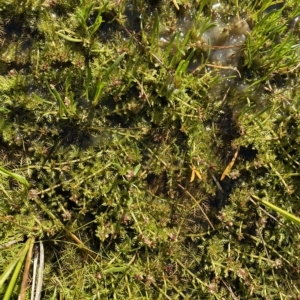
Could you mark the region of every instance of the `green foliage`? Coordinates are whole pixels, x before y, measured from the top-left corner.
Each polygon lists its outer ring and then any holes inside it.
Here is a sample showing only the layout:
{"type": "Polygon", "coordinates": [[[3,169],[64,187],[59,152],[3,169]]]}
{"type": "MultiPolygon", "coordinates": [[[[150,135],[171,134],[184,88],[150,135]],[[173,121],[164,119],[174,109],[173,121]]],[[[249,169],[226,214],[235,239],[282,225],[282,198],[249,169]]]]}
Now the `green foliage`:
{"type": "Polygon", "coordinates": [[[256,22],[255,26],[252,31],[247,40],[247,50],[245,58],[245,63],[248,68],[252,67],[254,69],[261,73],[258,81],[260,83],[270,79],[275,74],[283,74],[287,72],[288,68],[296,65],[298,60],[298,55],[295,49],[299,47],[296,41],[297,37],[293,34],[288,32],[289,24],[294,17],[291,13],[286,19],[282,19],[283,10],[288,8],[284,7],[280,9],[268,9],[268,8],[253,15],[253,17],[256,22]]]}
{"type": "MultiPolygon", "coordinates": [[[[0,134],[0,240],[0,295],[4,298],[12,271],[19,261],[15,277],[21,272],[22,264],[18,254],[34,238],[43,242],[45,249],[45,264],[42,296],[46,299],[238,299],[294,299],[299,297],[299,185],[300,167],[299,112],[299,11],[295,0],[278,3],[271,1],[163,1],[83,1],[48,1],[26,1],[21,5],[15,1],[2,1],[0,5],[1,25],[0,134]],[[240,32],[241,20],[247,22],[248,30],[240,32]]],[[[11,291],[15,299],[20,292],[21,282],[20,277],[11,291]]]]}

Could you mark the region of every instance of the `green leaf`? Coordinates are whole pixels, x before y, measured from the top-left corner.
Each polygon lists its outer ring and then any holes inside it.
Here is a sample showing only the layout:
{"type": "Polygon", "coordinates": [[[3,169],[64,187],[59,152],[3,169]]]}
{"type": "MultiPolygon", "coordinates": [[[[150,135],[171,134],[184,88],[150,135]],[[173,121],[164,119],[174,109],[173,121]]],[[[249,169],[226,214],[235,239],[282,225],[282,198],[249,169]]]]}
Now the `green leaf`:
{"type": "Polygon", "coordinates": [[[122,60],[126,54],[125,52],[121,54],[116,60],[107,70],[105,74],[101,80],[98,80],[97,85],[97,87],[93,102],[92,103],[93,106],[96,106],[99,102],[101,98],[102,92],[107,83],[108,79],[108,78],[113,71],[115,70],[122,60]]]}
{"type": "Polygon", "coordinates": [[[275,211],[288,220],[296,224],[296,225],[300,225],[300,218],[299,218],[293,214],[292,214],[281,208],[265,200],[259,198],[259,197],[252,195],[252,197],[256,200],[257,200],[269,208],[275,211]]]}
{"type": "Polygon", "coordinates": [[[6,113],[10,112],[10,110],[4,107],[0,107],[0,113],[6,113]]]}
{"type": "MultiPolygon", "coordinates": [[[[20,258],[19,256],[16,261],[17,262],[15,267],[14,272],[7,288],[6,287],[6,291],[3,300],[7,300],[11,299],[11,296],[18,277],[21,271],[22,266],[26,255],[30,245],[32,238],[31,238],[27,240],[20,254],[20,258]]],[[[12,272],[11,265],[9,267],[9,272],[12,272]]]]}
{"type": "Polygon", "coordinates": [[[95,21],[89,28],[89,31],[91,35],[92,35],[99,29],[100,25],[104,22],[101,15],[102,15],[103,12],[108,4],[108,3],[109,2],[105,3],[99,11],[95,21]]]}
{"type": "Polygon", "coordinates": [[[22,176],[12,172],[8,170],[3,167],[0,166],[0,174],[7,175],[5,176],[10,176],[17,180],[18,181],[23,185],[26,187],[29,187],[30,185],[26,179],[22,176]]]}
{"type": "Polygon", "coordinates": [[[84,40],[76,38],[69,37],[71,36],[66,35],[59,31],[55,32],[61,37],[68,41],[73,42],[81,42],[84,40]]]}
{"type": "Polygon", "coordinates": [[[49,104],[51,104],[52,106],[53,103],[49,101],[45,100],[44,99],[40,97],[36,94],[33,92],[32,95],[36,100],[49,104]]]}
{"type": "Polygon", "coordinates": [[[141,167],[141,164],[138,164],[135,168],[133,173],[134,173],[135,176],[139,171],[141,167]]]}
{"type": "Polygon", "coordinates": [[[60,95],[56,89],[54,85],[50,84],[51,85],[47,84],[48,87],[50,92],[56,101],[58,102],[59,106],[59,116],[60,118],[64,118],[65,116],[63,115],[70,115],[70,111],[69,110],[66,106],[60,95]]]}

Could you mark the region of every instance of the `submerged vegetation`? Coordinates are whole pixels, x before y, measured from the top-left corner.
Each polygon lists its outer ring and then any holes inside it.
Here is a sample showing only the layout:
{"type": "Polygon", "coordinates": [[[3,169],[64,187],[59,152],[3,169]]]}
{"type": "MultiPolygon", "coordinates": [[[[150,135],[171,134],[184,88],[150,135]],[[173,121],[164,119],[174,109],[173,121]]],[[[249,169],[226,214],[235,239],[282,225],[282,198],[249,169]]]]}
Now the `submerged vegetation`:
{"type": "Polygon", "coordinates": [[[44,299],[297,299],[300,295],[300,231],[300,150],[299,127],[300,8],[296,0],[278,1],[214,0],[165,0],[133,1],[75,0],[18,1],[6,0],[0,3],[0,115],[1,140],[0,147],[0,294],[2,299],[28,299],[34,293],[44,299]],[[37,285],[33,273],[38,273],[37,285]]]}

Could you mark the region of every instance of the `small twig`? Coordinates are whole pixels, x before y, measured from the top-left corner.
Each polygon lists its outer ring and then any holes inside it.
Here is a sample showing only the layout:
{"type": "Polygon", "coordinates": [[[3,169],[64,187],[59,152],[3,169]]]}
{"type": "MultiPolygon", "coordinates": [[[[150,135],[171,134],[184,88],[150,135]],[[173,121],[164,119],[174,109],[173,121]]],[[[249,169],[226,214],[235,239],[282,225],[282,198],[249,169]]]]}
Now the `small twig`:
{"type": "MultiPolygon", "coordinates": [[[[242,78],[242,77],[239,71],[236,67],[224,66],[217,65],[213,64],[205,64],[205,66],[214,68],[219,69],[227,69],[232,70],[237,72],[240,78],[242,78]]],[[[203,67],[203,65],[202,65],[198,67],[191,73],[194,74],[197,70],[198,72],[198,69],[203,67]]]]}
{"type": "Polygon", "coordinates": [[[35,239],[33,236],[31,239],[30,237],[29,248],[27,254],[26,260],[24,268],[22,281],[20,293],[19,298],[19,300],[25,300],[26,292],[26,291],[28,284],[29,270],[31,261],[32,253],[33,248],[35,239]]]}
{"type": "Polygon", "coordinates": [[[230,286],[228,286],[226,282],[221,279],[221,280],[228,290],[232,296],[233,299],[235,300],[239,300],[239,299],[233,292],[230,286]]]}
{"type": "Polygon", "coordinates": [[[290,70],[290,72],[292,72],[296,70],[300,65],[300,62],[297,66],[290,70]]]}
{"type": "Polygon", "coordinates": [[[216,184],[219,190],[223,193],[224,193],[224,191],[219,182],[214,175],[210,169],[209,167],[208,172],[216,184]]]}
{"type": "Polygon", "coordinates": [[[240,78],[242,78],[242,77],[239,71],[236,67],[224,66],[217,65],[211,64],[204,64],[207,66],[220,69],[227,69],[232,70],[237,72],[240,78]]]}
{"type": "Polygon", "coordinates": [[[222,174],[220,181],[224,180],[224,179],[226,176],[231,170],[234,164],[239,152],[240,148],[239,145],[231,161],[225,169],[222,174]]]}
{"type": "Polygon", "coordinates": [[[172,1],[178,11],[180,9],[176,0],[172,0],[172,1]]]}
{"type": "Polygon", "coordinates": [[[224,104],[230,90],[230,86],[226,91],[224,95],[222,100],[222,104],[224,104]]]}
{"type": "Polygon", "coordinates": [[[0,249],[4,249],[9,248],[14,244],[18,243],[23,239],[18,239],[20,240],[12,240],[12,241],[1,244],[0,245],[0,249]]]}

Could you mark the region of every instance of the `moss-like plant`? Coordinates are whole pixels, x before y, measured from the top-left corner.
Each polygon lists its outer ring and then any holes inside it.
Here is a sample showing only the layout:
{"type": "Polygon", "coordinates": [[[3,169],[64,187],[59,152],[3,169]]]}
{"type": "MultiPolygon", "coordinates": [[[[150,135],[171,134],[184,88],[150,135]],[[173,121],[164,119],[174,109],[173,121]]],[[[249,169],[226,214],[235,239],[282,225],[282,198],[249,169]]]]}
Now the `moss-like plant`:
{"type": "Polygon", "coordinates": [[[0,5],[0,58],[0,167],[0,296],[27,299],[34,294],[43,299],[285,299],[299,298],[299,193],[298,182],[300,161],[299,144],[299,9],[295,0],[275,4],[272,0],[254,1],[147,1],[109,1],[83,0],[72,2],[64,0],[39,2],[31,0],[20,5],[15,1],[2,1],[0,5]],[[30,266],[31,249],[35,262],[30,266]],[[36,288],[36,275],[42,283],[36,288]],[[34,240],[39,247],[30,247],[34,240]]]}

